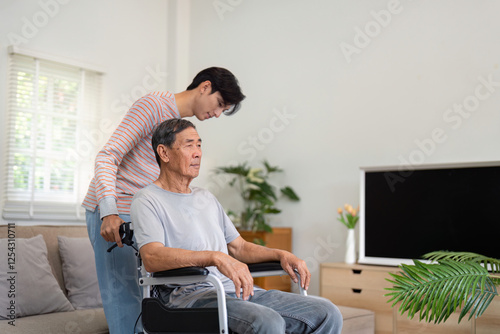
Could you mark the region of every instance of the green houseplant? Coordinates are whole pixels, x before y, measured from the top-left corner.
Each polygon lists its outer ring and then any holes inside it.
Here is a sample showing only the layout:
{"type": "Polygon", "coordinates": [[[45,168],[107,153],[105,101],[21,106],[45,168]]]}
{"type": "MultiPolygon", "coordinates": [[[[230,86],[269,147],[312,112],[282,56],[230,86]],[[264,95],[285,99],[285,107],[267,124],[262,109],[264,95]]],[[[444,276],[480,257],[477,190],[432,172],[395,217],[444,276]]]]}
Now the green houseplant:
{"type": "MultiPolygon", "coordinates": [[[[216,172],[230,175],[231,179],[228,184],[237,190],[243,201],[243,210],[239,213],[232,210],[228,211],[228,214],[238,228],[245,230],[272,232],[272,227],[268,224],[267,215],[280,213],[282,211],[275,206],[278,198],[277,188],[268,182],[273,173],[283,172],[278,166],[271,166],[267,161],[263,161],[263,168],[257,167],[249,167],[247,162],[242,163],[235,166],[217,167],[216,172]]],[[[280,194],[292,201],[299,201],[300,199],[290,186],[280,187],[280,194]]]]}
{"type": "Polygon", "coordinates": [[[392,307],[400,302],[399,310],[400,314],[406,313],[410,319],[417,315],[420,321],[437,323],[445,322],[456,309],[461,310],[458,322],[469,313],[469,319],[482,315],[493,299],[498,294],[496,286],[500,285],[500,260],[468,252],[457,252],[439,251],[426,254],[424,258],[429,259],[431,263],[426,263],[413,259],[414,265],[403,264],[398,267],[402,270],[397,274],[391,274],[392,279],[386,279],[393,284],[393,288],[386,288],[392,292],[385,295],[391,297],[388,302],[393,302],[392,307]]]}

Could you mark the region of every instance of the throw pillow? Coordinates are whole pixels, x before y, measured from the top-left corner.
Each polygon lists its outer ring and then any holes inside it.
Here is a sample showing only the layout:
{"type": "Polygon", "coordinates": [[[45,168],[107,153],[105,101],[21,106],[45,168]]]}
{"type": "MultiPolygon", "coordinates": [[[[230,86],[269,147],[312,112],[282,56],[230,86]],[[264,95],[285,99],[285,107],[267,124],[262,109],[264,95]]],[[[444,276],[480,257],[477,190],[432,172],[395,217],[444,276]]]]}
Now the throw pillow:
{"type": "Polygon", "coordinates": [[[95,264],[94,251],[88,238],[73,238],[62,236],[58,236],[59,250],[62,262],[62,268],[65,286],[68,292],[68,298],[75,309],[85,309],[102,307],[102,302],[99,289],[95,264]]]}
{"type": "Polygon", "coordinates": [[[52,272],[47,256],[47,248],[42,235],[38,235],[30,239],[16,238],[14,246],[8,239],[0,239],[0,306],[0,319],[11,319],[27,316],[56,312],[73,311],[74,309],[59,286],[52,272]]]}

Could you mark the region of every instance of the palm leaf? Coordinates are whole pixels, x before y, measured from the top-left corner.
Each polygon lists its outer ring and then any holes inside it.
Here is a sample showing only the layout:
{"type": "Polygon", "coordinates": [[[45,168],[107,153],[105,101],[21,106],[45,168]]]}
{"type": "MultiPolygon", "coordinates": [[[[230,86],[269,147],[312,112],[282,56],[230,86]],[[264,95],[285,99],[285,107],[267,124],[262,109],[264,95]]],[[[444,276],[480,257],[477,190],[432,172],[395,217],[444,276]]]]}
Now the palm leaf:
{"type": "Polygon", "coordinates": [[[415,260],[413,265],[400,264],[401,273],[396,274],[390,273],[393,279],[388,279],[394,286],[385,290],[393,291],[385,295],[391,297],[387,302],[392,302],[393,307],[400,302],[399,310],[400,314],[407,313],[409,318],[413,318],[418,312],[418,318],[427,322],[441,323],[447,320],[451,314],[464,305],[459,318],[459,323],[466,314],[470,313],[469,319],[480,316],[498,293],[496,287],[487,270],[478,263],[470,261],[458,262],[445,259],[435,263],[428,264],[415,260]]]}
{"type": "Polygon", "coordinates": [[[423,257],[431,261],[436,262],[440,260],[450,260],[460,262],[464,262],[469,261],[478,263],[482,264],[485,268],[489,268],[493,272],[500,273],[500,260],[475,253],[469,252],[462,252],[440,251],[426,253],[423,257]]]}

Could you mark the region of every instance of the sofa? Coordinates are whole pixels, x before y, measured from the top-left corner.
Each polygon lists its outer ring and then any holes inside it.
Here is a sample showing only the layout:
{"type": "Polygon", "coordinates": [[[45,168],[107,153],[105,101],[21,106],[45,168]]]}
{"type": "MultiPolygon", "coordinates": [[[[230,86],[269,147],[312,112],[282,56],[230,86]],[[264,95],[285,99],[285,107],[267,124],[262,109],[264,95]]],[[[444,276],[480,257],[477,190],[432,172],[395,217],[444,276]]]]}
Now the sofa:
{"type": "Polygon", "coordinates": [[[21,333],[25,334],[34,333],[54,334],[65,333],[109,333],[98,288],[94,257],[85,226],[24,226],[12,225],[0,225],[0,334],[21,333]]]}
{"type": "Polygon", "coordinates": [[[337,305],[343,317],[343,323],[342,334],[375,334],[375,314],[373,311],[364,309],[337,305]]]}

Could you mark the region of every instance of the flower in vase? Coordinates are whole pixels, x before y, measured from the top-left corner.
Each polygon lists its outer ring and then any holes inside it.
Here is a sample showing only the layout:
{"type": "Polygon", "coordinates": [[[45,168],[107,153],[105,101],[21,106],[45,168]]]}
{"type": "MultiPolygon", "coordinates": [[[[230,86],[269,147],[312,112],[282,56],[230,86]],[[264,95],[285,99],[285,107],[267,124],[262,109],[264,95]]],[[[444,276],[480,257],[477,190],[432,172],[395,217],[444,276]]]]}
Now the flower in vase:
{"type": "Polygon", "coordinates": [[[359,214],[359,205],[357,209],[355,209],[349,204],[345,204],[344,209],[340,208],[339,207],[337,211],[339,215],[337,219],[342,223],[349,229],[354,229],[359,219],[358,212],[359,214]]]}

